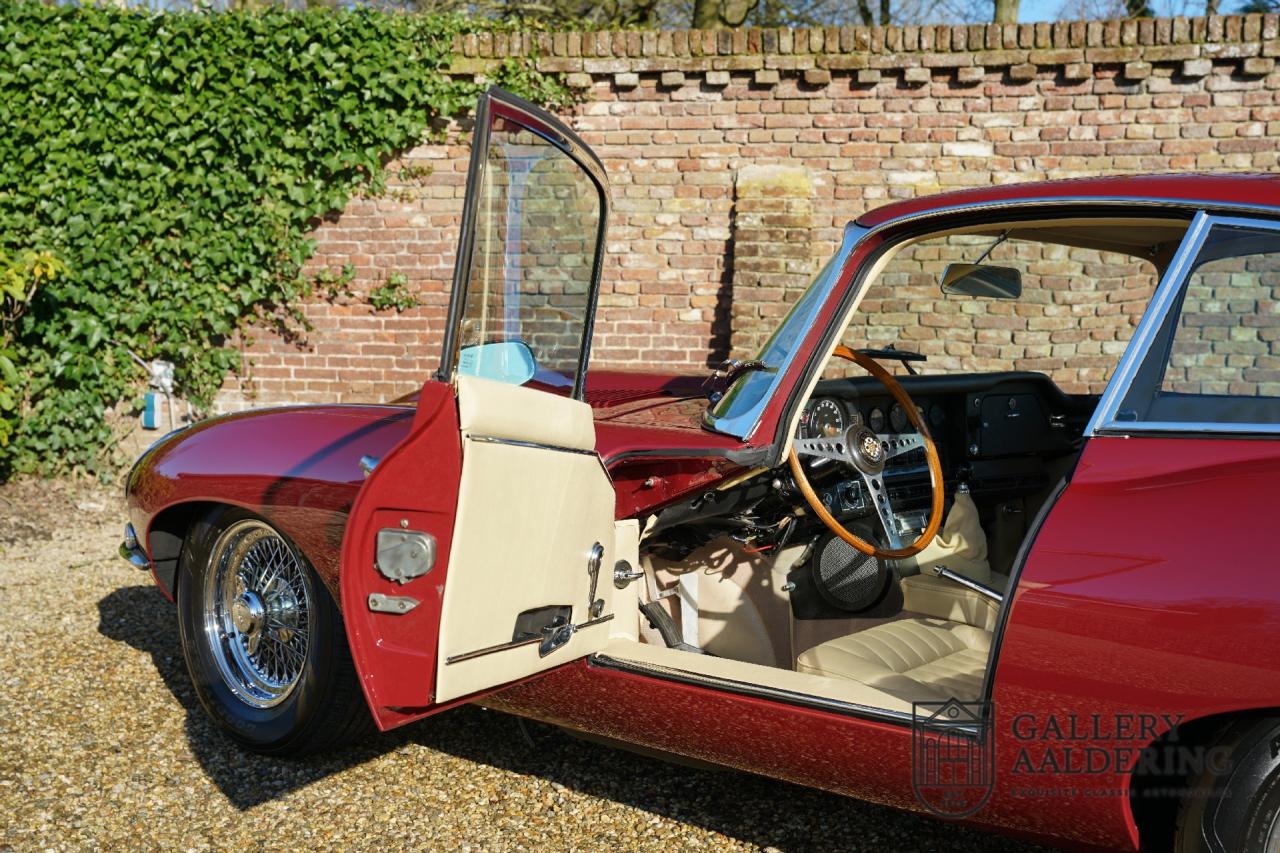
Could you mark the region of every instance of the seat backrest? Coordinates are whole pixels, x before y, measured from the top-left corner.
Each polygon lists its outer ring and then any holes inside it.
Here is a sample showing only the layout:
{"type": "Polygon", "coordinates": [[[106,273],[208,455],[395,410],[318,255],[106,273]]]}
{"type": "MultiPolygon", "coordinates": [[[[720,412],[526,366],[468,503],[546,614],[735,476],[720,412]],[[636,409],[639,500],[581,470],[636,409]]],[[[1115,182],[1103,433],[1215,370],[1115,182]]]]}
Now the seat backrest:
{"type": "Polygon", "coordinates": [[[989,631],[994,631],[999,610],[999,602],[943,578],[932,575],[918,574],[903,578],[901,584],[904,598],[903,609],[915,613],[965,624],[989,631]]]}

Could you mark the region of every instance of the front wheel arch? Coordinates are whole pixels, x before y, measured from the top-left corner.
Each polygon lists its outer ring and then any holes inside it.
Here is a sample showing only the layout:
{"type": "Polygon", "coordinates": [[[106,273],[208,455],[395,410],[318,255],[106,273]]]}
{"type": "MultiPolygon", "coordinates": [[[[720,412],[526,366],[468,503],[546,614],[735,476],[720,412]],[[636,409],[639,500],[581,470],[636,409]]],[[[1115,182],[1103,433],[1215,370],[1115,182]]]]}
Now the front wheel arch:
{"type": "Polygon", "coordinates": [[[220,506],[231,506],[209,501],[190,501],[167,506],[153,517],[146,532],[144,540],[153,563],[153,574],[163,593],[172,600],[176,601],[178,564],[189,533],[195,521],[220,506]]]}
{"type": "Polygon", "coordinates": [[[184,537],[175,592],[184,659],[198,698],[213,722],[226,735],[247,749],[264,754],[285,756],[324,752],[362,737],[372,731],[373,722],[358,683],[341,616],[331,593],[315,572],[309,559],[287,533],[263,516],[235,505],[212,503],[191,518],[184,537]],[[244,523],[253,523],[279,538],[287,549],[294,551],[304,571],[309,572],[310,609],[315,609],[317,620],[306,628],[309,638],[305,666],[282,700],[258,707],[236,699],[234,686],[221,675],[202,626],[206,611],[200,591],[223,533],[244,523]]]}

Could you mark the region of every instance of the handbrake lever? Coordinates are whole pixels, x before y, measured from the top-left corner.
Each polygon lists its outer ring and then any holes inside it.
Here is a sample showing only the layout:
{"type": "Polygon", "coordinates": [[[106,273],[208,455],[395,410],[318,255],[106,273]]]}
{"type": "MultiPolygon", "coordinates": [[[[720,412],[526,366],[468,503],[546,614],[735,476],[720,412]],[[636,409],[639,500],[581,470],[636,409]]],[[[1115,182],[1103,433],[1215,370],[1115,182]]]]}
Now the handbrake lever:
{"type": "Polygon", "coordinates": [[[936,565],[933,568],[936,575],[945,578],[972,590],[997,602],[1003,602],[1003,595],[992,588],[958,573],[944,566],[936,565]]]}

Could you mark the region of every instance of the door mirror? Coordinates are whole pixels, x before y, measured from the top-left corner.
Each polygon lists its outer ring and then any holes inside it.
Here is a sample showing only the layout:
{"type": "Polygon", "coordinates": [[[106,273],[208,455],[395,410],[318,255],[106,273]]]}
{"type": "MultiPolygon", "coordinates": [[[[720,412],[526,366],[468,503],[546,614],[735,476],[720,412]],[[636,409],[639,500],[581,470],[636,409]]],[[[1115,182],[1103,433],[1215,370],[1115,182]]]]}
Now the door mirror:
{"type": "Polygon", "coordinates": [[[944,294],[954,294],[1001,299],[1018,299],[1022,292],[1021,272],[1016,268],[982,264],[950,264],[944,271],[941,284],[941,288],[944,294]]]}
{"type": "Polygon", "coordinates": [[[523,385],[534,377],[537,371],[536,359],[530,347],[522,340],[509,340],[464,346],[459,351],[458,374],[473,376],[513,385],[523,385]]]}

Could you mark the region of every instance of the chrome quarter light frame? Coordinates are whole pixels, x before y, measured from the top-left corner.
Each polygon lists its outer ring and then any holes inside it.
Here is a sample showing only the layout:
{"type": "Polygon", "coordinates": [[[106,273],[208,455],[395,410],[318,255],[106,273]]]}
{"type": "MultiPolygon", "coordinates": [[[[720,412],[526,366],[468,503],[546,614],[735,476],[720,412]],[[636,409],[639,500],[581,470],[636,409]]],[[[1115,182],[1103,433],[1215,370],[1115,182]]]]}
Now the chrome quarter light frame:
{"type": "Polygon", "coordinates": [[[1172,312],[1180,308],[1182,291],[1213,226],[1232,226],[1275,231],[1280,241],[1280,223],[1273,219],[1209,214],[1203,210],[1197,214],[1160,282],[1103,395],[1084,433],[1085,437],[1142,434],[1183,434],[1280,435],[1280,423],[1257,423],[1125,420],[1120,417],[1120,407],[1128,396],[1142,366],[1172,312]]]}

